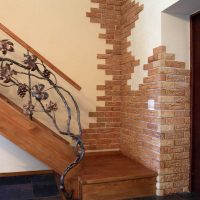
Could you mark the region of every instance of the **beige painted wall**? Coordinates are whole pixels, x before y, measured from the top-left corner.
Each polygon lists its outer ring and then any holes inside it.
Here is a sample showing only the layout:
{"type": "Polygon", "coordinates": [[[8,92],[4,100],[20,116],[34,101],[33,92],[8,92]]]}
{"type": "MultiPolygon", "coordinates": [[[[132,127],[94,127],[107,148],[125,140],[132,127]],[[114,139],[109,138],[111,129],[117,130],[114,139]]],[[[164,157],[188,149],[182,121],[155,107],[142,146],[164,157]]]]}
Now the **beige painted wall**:
{"type": "Polygon", "coordinates": [[[161,26],[161,38],[162,44],[166,45],[167,47],[167,52],[174,53],[176,54],[176,60],[182,61],[186,63],[186,69],[190,69],[190,17],[191,16],[187,15],[170,14],[163,12],[161,17],[162,21],[161,26]]]}
{"type": "MultiPolygon", "coordinates": [[[[88,0],[82,1],[78,0],[16,0],[18,1],[8,0],[4,1],[0,0],[1,8],[0,17],[0,21],[26,42],[39,52],[60,69],[79,84],[81,85],[82,89],[80,92],[76,90],[60,78],[59,83],[67,88],[74,95],[78,102],[81,110],[83,128],[87,126],[89,121],[88,114],[89,111],[95,111],[95,107],[101,104],[100,102],[96,102],[97,91],[96,90],[96,85],[104,83],[105,78],[105,74],[97,69],[97,65],[100,61],[96,59],[97,53],[103,53],[107,46],[104,41],[98,39],[98,33],[101,32],[99,25],[91,25],[88,18],[86,18],[86,12],[90,10],[90,8],[95,6],[88,0]]],[[[18,162],[13,163],[12,171],[25,170],[30,170],[27,163],[35,163],[34,159],[28,159],[18,152],[18,162]],[[19,164],[21,162],[27,162],[26,168],[19,164]]],[[[7,155],[9,154],[0,154],[0,160],[8,161],[12,158],[7,155]]],[[[0,146],[5,146],[3,140],[0,140],[0,146]]],[[[44,123],[49,123],[47,119],[43,118],[44,123]]],[[[12,96],[12,94],[8,94],[4,89],[4,94],[12,96]]],[[[5,170],[5,168],[0,168],[0,172],[5,170]]],[[[38,170],[40,170],[42,166],[38,165],[38,170]]],[[[20,103],[20,99],[16,101],[20,103]]]]}
{"type": "Polygon", "coordinates": [[[90,0],[86,0],[82,1],[78,0],[41,0],[19,0],[15,1],[11,0],[4,1],[0,0],[1,6],[0,21],[6,26],[16,33],[20,37],[43,55],[65,73],[79,84],[81,85],[82,91],[77,94],[80,104],[84,104],[85,118],[87,115],[87,111],[95,109],[97,92],[96,89],[96,85],[104,82],[105,78],[104,73],[100,71],[97,71],[97,61],[96,57],[97,53],[103,52],[106,47],[104,40],[98,40],[98,33],[102,31],[98,24],[91,26],[89,19],[85,17],[85,13],[90,10],[91,5],[90,0]]]}
{"type": "Polygon", "coordinates": [[[168,52],[177,54],[177,60],[185,61],[189,68],[189,18],[186,16],[176,16],[164,13],[162,13],[165,9],[179,1],[177,0],[166,0],[162,1],[158,0],[137,0],[140,4],[144,4],[144,9],[139,15],[139,20],[137,20],[135,28],[132,30],[132,34],[129,39],[132,43],[132,45],[129,49],[136,58],[136,59],[140,59],[140,65],[136,67],[132,75],[132,79],[127,82],[132,88],[134,90],[138,90],[139,84],[143,84],[143,78],[147,76],[147,72],[143,70],[143,65],[148,62],[148,57],[152,55],[153,48],[157,47],[161,45],[166,45],[168,52]]]}

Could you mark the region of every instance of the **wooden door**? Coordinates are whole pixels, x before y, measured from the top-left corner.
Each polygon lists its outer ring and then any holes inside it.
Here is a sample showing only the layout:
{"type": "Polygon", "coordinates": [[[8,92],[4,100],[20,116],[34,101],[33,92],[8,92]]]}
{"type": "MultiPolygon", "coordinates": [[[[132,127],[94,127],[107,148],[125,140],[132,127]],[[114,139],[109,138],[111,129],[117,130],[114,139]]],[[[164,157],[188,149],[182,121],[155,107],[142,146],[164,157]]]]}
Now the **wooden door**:
{"type": "Polygon", "coordinates": [[[191,188],[193,192],[195,192],[200,193],[200,12],[197,13],[191,16],[191,66],[192,74],[191,78],[192,82],[191,81],[192,91],[192,100],[191,98],[192,106],[192,137],[192,158],[191,179],[191,188]]]}

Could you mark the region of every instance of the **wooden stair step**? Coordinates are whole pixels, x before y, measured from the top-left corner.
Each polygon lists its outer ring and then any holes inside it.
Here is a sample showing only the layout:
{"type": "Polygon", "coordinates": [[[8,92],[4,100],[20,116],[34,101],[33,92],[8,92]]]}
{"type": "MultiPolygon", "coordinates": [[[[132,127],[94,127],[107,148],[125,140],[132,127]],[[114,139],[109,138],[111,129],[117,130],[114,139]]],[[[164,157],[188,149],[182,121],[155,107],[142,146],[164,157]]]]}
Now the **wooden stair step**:
{"type": "Polygon", "coordinates": [[[156,178],[157,174],[138,163],[126,157],[120,153],[116,154],[110,155],[94,155],[86,156],[84,161],[81,175],[79,177],[79,195],[81,199],[86,200],[118,200],[130,198],[139,197],[150,196],[155,194],[156,178]]]}

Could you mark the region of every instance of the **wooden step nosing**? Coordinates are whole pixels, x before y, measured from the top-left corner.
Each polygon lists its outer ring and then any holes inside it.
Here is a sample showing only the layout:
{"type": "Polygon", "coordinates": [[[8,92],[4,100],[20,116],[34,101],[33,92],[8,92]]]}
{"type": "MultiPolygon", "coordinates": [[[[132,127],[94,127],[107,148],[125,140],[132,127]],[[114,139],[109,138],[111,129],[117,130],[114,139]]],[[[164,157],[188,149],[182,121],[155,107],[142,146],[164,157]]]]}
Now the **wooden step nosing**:
{"type": "Polygon", "coordinates": [[[157,174],[154,174],[145,176],[140,176],[136,177],[138,176],[130,177],[132,176],[126,177],[119,177],[105,178],[97,180],[82,180],[80,177],[79,179],[80,183],[84,185],[87,184],[97,184],[101,183],[116,182],[124,181],[133,180],[143,179],[156,178],[157,176],[157,174]]]}
{"type": "Polygon", "coordinates": [[[11,172],[4,172],[0,173],[0,178],[5,177],[21,176],[35,175],[46,174],[54,173],[54,170],[48,169],[50,170],[43,170],[27,171],[11,172]]]}

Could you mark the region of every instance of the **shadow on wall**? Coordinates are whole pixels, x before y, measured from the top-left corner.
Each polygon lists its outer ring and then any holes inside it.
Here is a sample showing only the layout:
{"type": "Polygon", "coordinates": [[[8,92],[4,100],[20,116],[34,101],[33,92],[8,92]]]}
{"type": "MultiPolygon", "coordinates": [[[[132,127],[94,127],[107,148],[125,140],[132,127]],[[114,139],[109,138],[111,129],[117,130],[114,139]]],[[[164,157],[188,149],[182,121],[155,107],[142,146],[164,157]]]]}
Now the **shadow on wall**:
{"type": "Polygon", "coordinates": [[[176,60],[180,60],[186,63],[186,69],[190,69],[190,15],[194,14],[200,10],[200,1],[198,0],[179,0],[179,1],[169,7],[162,12],[162,24],[161,22],[162,28],[161,26],[162,34],[162,44],[166,45],[168,49],[169,52],[175,52],[176,56],[176,60]]]}
{"type": "Polygon", "coordinates": [[[7,140],[7,139],[0,135],[0,144],[1,142],[0,149],[1,160],[0,171],[2,173],[14,172],[19,171],[33,171],[38,170],[38,167],[41,170],[47,170],[50,168],[35,158],[31,155],[26,152],[11,142],[7,140]]]}
{"type": "Polygon", "coordinates": [[[169,52],[175,52],[176,56],[176,60],[182,61],[186,63],[186,69],[190,69],[190,17],[189,15],[175,14],[171,14],[163,12],[162,11],[161,28],[161,38],[162,44],[163,44],[168,47],[167,48],[169,52]]]}
{"type": "Polygon", "coordinates": [[[164,12],[169,13],[167,14],[184,15],[190,15],[195,13],[199,11],[200,9],[200,1],[198,0],[189,0],[191,1],[185,0],[180,0],[171,6],[165,9],[164,12]]]}

